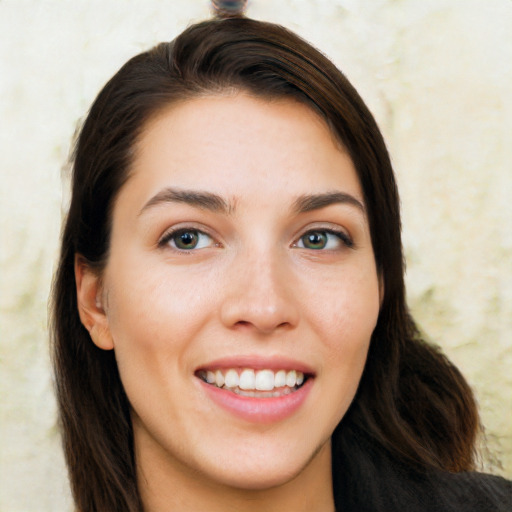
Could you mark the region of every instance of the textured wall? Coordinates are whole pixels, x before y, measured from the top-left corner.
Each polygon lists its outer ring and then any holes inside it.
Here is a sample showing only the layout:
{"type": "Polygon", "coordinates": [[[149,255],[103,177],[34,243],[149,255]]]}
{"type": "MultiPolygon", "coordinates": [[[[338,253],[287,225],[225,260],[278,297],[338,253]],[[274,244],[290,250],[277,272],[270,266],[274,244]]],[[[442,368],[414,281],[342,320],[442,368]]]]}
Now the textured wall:
{"type": "MultiPolygon", "coordinates": [[[[489,456],[486,464],[496,472],[512,477],[512,177],[512,2],[508,0],[280,0],[252,0],[250,15],[287,25],[315,43],[343,69],[373,110],[387,138],[399,179],[404,212],[404,240],[408,261],[408,290],[411,307],[421,326],[458,364],[476,390],[488,436],[489,456]]],[[[57,249],[61,211],[66,199],[66,181],[61,176],[75,127],[103,83],[130,56],[161,40],[168,40],[189,23],[209,16],[207,0],[91,1],[0,0],[0,162],[1,251],[0,338],[1,359],[0,390],[1,407],[0,512],[63,511],[71,509],[59,445],[47,352],[46,301],[57,249]]]]}

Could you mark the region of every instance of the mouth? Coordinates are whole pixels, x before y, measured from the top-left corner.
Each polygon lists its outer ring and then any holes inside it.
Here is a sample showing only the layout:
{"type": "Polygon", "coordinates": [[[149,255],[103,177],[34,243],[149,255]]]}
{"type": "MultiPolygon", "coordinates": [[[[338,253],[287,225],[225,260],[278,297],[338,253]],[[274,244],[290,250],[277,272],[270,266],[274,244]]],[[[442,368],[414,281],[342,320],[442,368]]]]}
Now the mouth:
{"type": "Polygon", "coordinates": [[[238,419],[253,424],[268,424],[283,421],[294,416],[307,403],[316,378],[316,374],[307,366],[300,362],[295,362],[285,358],[273,357],[272,360],[252,357],[241,357],[212,361],[209,365],[197,368],[195,374],[207,400],[216,405],[238,419]]]}
{"type": "Polygon", "coordinates": [[[212,368],[208,369],[201,369],[196,372],[196,376],[205,383],[213,387],[228,391],[243,397],[260,398],[277,398],[292,394],[299,390],[312,376],[311,375],[295,369],[289,370],[281,369],[276,371],[269,369],[237,368],[225,368],[219,369],[212,368]]]}

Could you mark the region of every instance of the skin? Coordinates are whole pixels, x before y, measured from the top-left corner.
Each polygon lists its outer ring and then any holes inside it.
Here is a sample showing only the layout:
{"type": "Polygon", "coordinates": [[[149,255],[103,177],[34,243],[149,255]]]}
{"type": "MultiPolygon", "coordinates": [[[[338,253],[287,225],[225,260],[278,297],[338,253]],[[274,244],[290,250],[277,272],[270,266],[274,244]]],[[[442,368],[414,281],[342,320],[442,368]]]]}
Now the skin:
{"type": "Polygon", "coordinates": [[[102,276],[96,275],[77,257],[75,265],[80,315],[95,344],[106,350],[115,350],[122,380],[131,403],[139,486],[146,511],[187,510],[284,510],[333,512],[331,477],[330,436],[352,402],[364,367],[370,338],[377,321],[381,293],[361,189],[351,159],[332,135],[324,121],[307,106],[290,100],[267,101],[241,93],[200,97],[169,107],[150,122],[140,138],[130,178],[120,191],[114,207],[110,256],[102,276]],[[308,365],[314,374],[311,390],[297,411],[282,420],[264,423],[247,421],[218,406],[207,396],[195,370],[227,355],[260,358],[288,357],[308,365]],[[168,188],[219,195],[226,209],[169,199],[168,188]],[[203,231],[198,248],[179,250],[174,239],[165,236],[176,227],[203,231]],[[297,212],[297,199],[309,194],[331,194],[335,192],[354,199],[321,206],[317,201],[297,212]],[[323,233],[329,243],[325,248],[311,247],[305,234],[312,231],[323,233]],[[340,232],[353,243],[347,244],[328,229],[340,232]]]}

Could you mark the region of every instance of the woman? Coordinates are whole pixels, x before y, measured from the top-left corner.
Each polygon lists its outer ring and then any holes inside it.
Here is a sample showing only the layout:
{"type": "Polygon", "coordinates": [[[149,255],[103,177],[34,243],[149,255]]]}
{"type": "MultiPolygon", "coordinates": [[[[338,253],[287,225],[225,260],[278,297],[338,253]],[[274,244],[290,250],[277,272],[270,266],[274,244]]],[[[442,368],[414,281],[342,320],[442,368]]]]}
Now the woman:
{"type": "Polygon", "coordinates": [[[355,90],[331,62],[298,37],[280,27],[243,18],[226,5],[226,18],[188,27],[173,43],[164,43],[128,61],[99,94],[83,126],[75,151],[72,198],[64,232],[53,300],[54,363],[65,450],[77,509],[118,511],[209,510],[441,510],[505,510],[511,505],[511,487],[504,479],[473,473],[479,421],[474,398],[464,378],[444,356],[421,340],[405,302],[398,194],[389,158],[376,123],[355,90]]]}

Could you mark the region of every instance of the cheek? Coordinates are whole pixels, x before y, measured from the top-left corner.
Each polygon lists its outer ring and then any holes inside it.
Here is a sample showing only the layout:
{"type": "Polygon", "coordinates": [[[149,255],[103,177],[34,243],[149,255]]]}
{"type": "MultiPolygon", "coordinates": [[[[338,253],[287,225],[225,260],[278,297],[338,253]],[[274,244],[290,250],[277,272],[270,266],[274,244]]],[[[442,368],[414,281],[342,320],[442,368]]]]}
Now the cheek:
{"type": "Polygon", "coordinates": [[[184,391],[181,387],[191,372],[190,354],[194,349],[198,334],[204,323],[204,319],[208,314],[205,307],[208,293],[194,286],[182,275],[170,276],[160,269],[156,270],[147,266],[136,273],[137,279],[127,277],[121,268],[115,270],[110,281],[108,318],[110,330],[114,340],[115,354],[122,382],[133,409],[151,424],[153,410],[165,408],[172,418],[176,418],[177,412],[170,390],[175,391],[179,397],[184,391]]]}
{"type": "Polygon", "coordinates": [[[316,289],[310,308],[311,318],[318,319],[310,322],[322,330],[320,336],[333,351],[341,351],[342,355],[348,349],[357,350],[359,346],[365,354],[378,318],[380,306],[378,279],[371,266],[361,268],[346,269],[330,279],[325,281],[321,291],[316,289]]]}
{"type": "Polygon", "coordinates": [[[129,347],[134,358],[150,358],[158,352],[160,357],[166,360],[166,353],[175,357],[177,352],[199,326],[200,316],[205,314],[204,304],[208,302],[209,292],[189,280],[183,275],[171,275],[161,270],[157,272],[149,266],[132,273],[137,277],[131,277],[120,269],[113,274],[109,284],[108,311],[108,320],[118,359],[124,349],[129,347]]]}
{"type": "Polygon", "coordinates": [[[324,285],[324,293],[316,295],[314,308],[311,308],[311,314],[318,320],[309,322],[317,329],[316,335],[322,342],[318,349],[323,351],[323,365],[322,372],[329,389],[335,391],[330,397],[332,404],[326,408],[330,425],[336,425],[346,412],[356,393],[366,362],[371,337],[377,321],[379,312],[379,296],[378,279],[370,266],[367,272],[359,272],[356,267],[350,272],[344,272],[324,285]]]}

